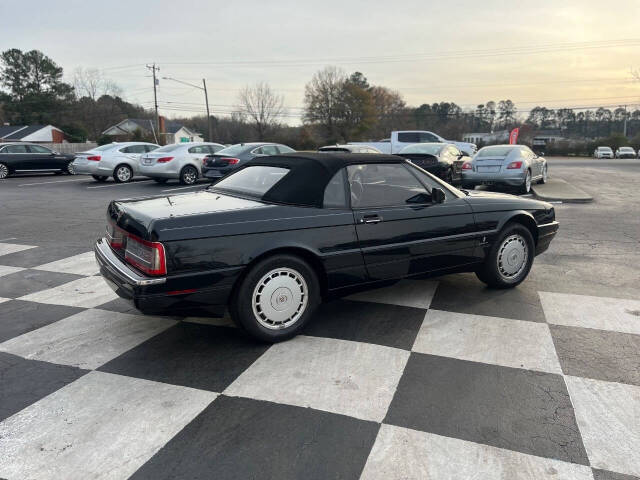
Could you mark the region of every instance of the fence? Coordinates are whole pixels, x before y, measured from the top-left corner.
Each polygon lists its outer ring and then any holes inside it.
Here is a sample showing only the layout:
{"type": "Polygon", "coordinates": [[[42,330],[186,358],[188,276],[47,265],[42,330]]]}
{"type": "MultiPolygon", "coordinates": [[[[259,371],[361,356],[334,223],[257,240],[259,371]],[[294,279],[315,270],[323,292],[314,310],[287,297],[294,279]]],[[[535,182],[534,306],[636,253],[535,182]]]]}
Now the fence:
{"type": "Polygon", "coordinates": [[[87,142],[85,143],[39,143],[42,145],[58,152],[66,154],[86,151],[94,148],[98,146],[96,142],[87,142]]]}

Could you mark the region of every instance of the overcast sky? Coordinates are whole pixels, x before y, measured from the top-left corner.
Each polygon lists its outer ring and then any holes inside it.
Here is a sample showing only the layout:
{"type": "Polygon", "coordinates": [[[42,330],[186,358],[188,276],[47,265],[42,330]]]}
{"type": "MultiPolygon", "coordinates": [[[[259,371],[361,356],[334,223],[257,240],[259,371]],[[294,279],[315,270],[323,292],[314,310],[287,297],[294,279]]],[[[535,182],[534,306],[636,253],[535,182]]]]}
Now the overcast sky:
{"type": "MultiPolygon", "coordinates": [[[[127,99],[151,106],[153,97],[152,83],[144,64],[155,61],[161,68],[159,75],[197,83],[207,78],[213,112],[229,111],[237,102],[237,92],[242,86],[265,80],[284,97],[294,124],[303,104],[303,88],[315,71],[326,65],[338,65],[347,72],[362,71],[371,82],[400,91],[409,105],[451,100],[466,108],[491,100],[512,99],[522,113],[538,103],[547,107],[640,104],[640,83],[631,82],[630,70],[640,67],[640,0],[492,1],[460,1],[432,2],[420,1],[380,2],[353,0],[311,2],[280,0],[225,1],[165,0],[144,1],[34,0],[28,2],[0,1],[0,48],[40,49],[63,67],[69,79],[76,67],[104,69],[104,74],[121,86],[127,99]]],[[[160,80],[159,99],[167,117],[181,113],[165,107],[197,111],[203,108],[202,91],[165,80],[160,80]]]]}

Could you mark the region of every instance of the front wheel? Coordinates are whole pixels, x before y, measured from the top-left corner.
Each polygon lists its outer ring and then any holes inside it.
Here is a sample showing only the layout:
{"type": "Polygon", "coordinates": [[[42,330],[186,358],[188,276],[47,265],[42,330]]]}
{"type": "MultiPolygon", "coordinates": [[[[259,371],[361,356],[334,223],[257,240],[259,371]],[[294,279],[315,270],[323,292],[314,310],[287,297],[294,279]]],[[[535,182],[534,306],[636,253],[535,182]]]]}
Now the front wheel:
{"type": "Polygon", "coordinates": [[[75,174],[74,166],[73,165],[73,161],[66,163],[65,172],[66,174],[73,175],[75,174]]]}
{"type": "Polygon", "coordinates": [[[291,338],[298,334],[311,317],[320,302],[320,291],[319,282],[313,268],[306,262],[297,256],[280,254],[265,259],[255,265],[242,280],[230,304],[230,312],[234,321],[252,336],[265,342],[277,342],[291,338]]]}
{"type": "Polygon", "coordinates": [[[496,288],[512,288],[521,283],[527,276],[531,268],[536,250],[531,232],[521,224],[513,223],[505,227],[500,233],[483,264],[476,272],[477,277],[489,286],[496,288]]]}
{"type": "Polygon", "coordinates": [[[191,185],[195,184],[198,179],[198,172],[196,168],[190,165],[183,168],[180,174],[180,183],[184,185],[191,185]]]}
{"type": "Polygon", "coordinates": [[[547,165],[544,165],[542,173],[542,177],[538,182],[539,184],[543,184],[547,183],[548,177],[548,169],[547,165]]]}
{"type": "Polygon", "coordinates": [[[120,183],[126,183],[131,181],[133,177],[133,171],[131,167],[125,164],[121,164],[114,169],[113,175],[115,182],[120,183]]]}

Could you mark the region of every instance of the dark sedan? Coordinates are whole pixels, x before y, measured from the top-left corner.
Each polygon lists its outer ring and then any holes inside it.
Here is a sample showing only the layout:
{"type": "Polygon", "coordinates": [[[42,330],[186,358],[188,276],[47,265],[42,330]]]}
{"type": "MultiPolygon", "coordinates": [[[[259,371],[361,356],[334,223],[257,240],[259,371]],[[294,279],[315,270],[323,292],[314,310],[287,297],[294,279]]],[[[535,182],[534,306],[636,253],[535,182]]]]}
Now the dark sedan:
{"type": "Polygon", "coordinates": [[[212,179],[219,179],[234,170],[238,169],[249,161],[257,157],[290,153],[295,152],[295,150],[285,145],[270,143],[244,143],[236,144],[219,151],[214,154],[208,155],[204,158],[202,166],[202,173],[204,177],[212,179]]]}
{"type": "Polygon", "coordinates": [[[459,184],[462,180],[462,165],[471,159],[468,155],[460,150],[454,144],[440,143],[420,143],[405,147],[397,154],[400,156],[409,160],[416,165],[451,184],[459,184]]]}
{"type": "Polygon", "coordinates": [[[107,236],[96,243],[95,252],[103,276],[116,292],[147,314],[191,309],[195,307],[212,309],[219,314],[228,306],[233,320],[254,337],[267,341],[280,341],[298,334],[323,298],[357,286],[376,286],[379,282],[415,276],[474,271],[480,280],[495,288],[514,288],[528,276],[534,257],[547,249],[558,228],[553,205],[540,201],[490,192],[462,192],[396,155],[296,153],[255,159],[205,190],[181,195],[114,201],[108,207],[107,236]]]}
{"type": "Polygon", "coordinates": [[[72,165],[75,155],[61,154],[41,145],[26,143],[16,143],[0,143],[0,179],[5,178],[12,174],[19,172],[36,172],[40,171],[45,172],[66,173],[73,174],[73,169],[72,165]]]}

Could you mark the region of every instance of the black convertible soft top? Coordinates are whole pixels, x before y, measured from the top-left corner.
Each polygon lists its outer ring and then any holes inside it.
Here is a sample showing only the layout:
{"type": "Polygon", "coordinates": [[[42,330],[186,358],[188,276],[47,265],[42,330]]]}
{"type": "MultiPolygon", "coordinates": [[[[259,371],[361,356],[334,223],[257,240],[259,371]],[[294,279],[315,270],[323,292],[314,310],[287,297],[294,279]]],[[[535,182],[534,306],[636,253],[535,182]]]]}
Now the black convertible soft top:
{"type": "Polygon", "coordinates": [[[266,201],[308,206],[322,207],[325,188],[334,175],[342,168],[352,164],[405,163],[404,159],[395,155],[375,154],[360,154],[340,152],[312,153],[300,153],[296,152],[277,156],[258,157],[245,164],[244,168],[257,165],[287,168],[291,171],[286,175],[264,194],[262,199],[266,201]]]}

